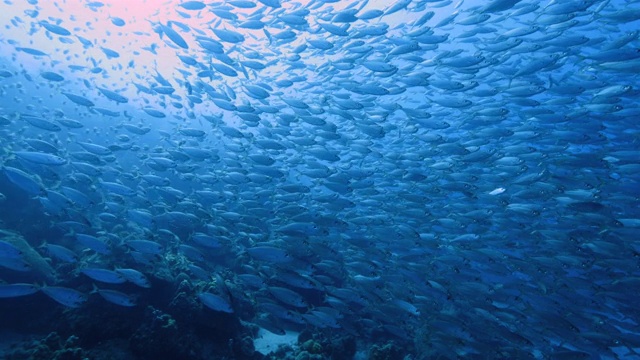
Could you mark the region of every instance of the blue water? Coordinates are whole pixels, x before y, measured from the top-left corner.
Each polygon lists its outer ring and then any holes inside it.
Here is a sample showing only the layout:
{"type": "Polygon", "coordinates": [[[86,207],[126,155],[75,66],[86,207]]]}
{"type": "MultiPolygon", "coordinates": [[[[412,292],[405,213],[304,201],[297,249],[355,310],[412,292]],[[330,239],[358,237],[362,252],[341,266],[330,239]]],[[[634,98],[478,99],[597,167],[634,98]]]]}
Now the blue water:
{"type": "Polygon", "coordinates": [[[640,226],[640,105],[640,3],[631,0],[454,2],[446,0],[374,2],[248,0],[129,3],[5,1],[0,6],[3,28],[0,43],[0,358],[14,359],[639,359],[640,333],[636,295],[640,290],[638,230],[640,226]]]}

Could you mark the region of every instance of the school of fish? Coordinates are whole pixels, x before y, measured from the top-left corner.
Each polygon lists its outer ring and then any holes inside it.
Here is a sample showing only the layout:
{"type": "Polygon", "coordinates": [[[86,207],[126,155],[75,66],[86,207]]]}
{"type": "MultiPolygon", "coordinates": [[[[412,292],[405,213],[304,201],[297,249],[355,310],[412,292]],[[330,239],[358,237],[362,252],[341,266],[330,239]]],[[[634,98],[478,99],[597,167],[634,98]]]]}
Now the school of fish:
{"type": "MultiPolygon", "coordinates": [[[[124,307],[145,306],[121,284],[134,283],[141,292],[152,291],[155,279],[186,274],[196,290],[192,297],[211,311],[255,316],[240,319],[281,335],[290,329],[355,333],[359,338],[384,337],[412,342],[423,358],[597,358],[640,357],[640,313],[635,300],[640,289],[640,122],[640,2],[636,0],[496,0],[476,2],[443,0],[351,1],[238,0],[166,2],[147,18],[110,12],[108,3],[78,1],[93,17],[76,17],[60,3],[51,8],[31,0],[19,5],[6,0],[1,6],[6,34],[0,34],[0,174],[18,191],[36,200],[61,236],[31,244],[57,268],[75,269],[45,283],[0,283],[0,300],[42,292],[71,310],[83,306],[91,295],[124,307]],[[94,284],[93,292],[68,286],[68,277],[85,277],[94,284]]],[[[32,271],[20,248],[0,238],[0,274],[32,271]]],[[[2,205],[11,199],[3,189],[2,205]]]]}

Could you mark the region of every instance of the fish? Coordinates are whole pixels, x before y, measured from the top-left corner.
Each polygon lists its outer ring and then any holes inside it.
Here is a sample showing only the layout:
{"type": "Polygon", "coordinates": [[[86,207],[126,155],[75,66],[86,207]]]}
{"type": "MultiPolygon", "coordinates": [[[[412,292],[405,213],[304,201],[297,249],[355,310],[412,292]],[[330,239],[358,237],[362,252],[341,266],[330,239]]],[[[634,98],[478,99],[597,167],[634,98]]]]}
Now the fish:
{"type": "Polygon", "coordinates": [[[66,92],[62,92],[63,95],[73,102],[79,105],[87,107],[92,107],[96,105],[92,102],[92,101],[87,98],[83,96],[78,95],[66,92]]]}
{"type": "Polygon", "coordinates": [[[121,27],[127,24],[126,23],[125,20],[119,17],[115,16],[110,16],[110,19],[113,25],[120,27],[121,27]]]}
{"type": "Polygon", "coordinates": [[[56,124],[39,116],[29,115],[24,114],[19,117],[24,120],[31,125],[38,128],[49,131],[57,132],[62,130],[62,128],[56,124]]]}
{"type": "Polygon", "coordinates": [[[259,2],[268,7],[277,9],[282,7],[280,1],[281,0],[258,0],[259,2]]]}
{"type": "Polygon", "coordinates": [[[263,29],[265,25],[266,24],[259,20],[249,20],[243,22],[238,25],[239,28],[250,29],[256,30],[263,29]]]}
{"type": "Polygon", "coordinates": [[[246,9],[254,8],[257,6],[254,2],[247,0],[232,0],[227,2],[234,7],[246,9]]]}
{"type": "Polygon", "coordinates": [[[65,78],[61,75],[57,73],[53,72],[45,71],[40,74],[43,78],[50,81],[59,82],[64,81],[65,78]]]}
{"type": "Polygon", "coordinates": [[[296,292],[290,289],[282,287],[270,286],[268,290],[275,298],[284,303],[288,305],[300,308],[304,308],[308,306],[308,304],[302,296],[296,292]]]}
{"type": "Polygon", "coordinates": [[[61,261],[69,263],[75,263],[79,261],[78,256],[74,252],[67,248],[60,245],[52,244],[45,244],[46,251],[53,257],[61,261]]]}
{"type": "Polygon", "coordinates": [[[125,282],[126,278],[117,271],[99,268],[86,268],[81,270],[81,274],[82,273],[92,279],[98,281],[111,284],[121,284],[125,282]]]}
{"type": "MultiPolygon", "coordinates": [[[[357,16],[358,19],[363,20],[369,20],[374,19],[380,17],[384,14],[384,11],[379,9],[370,9],[358,15],[357,16]]],[[[422,24],[418,24],[418,26],[420,25],[422,24]]]]}
{"type": "Polygon", "coordinates": [[[143,107],[143,111],[149,115],[155,118],[164,118],[167,116],[166,115],[163,111],[153,108],[149,107],[145,107],[144,109],[143,107]]]}
{"type": "Polygon", "coordinates": [[[106,289],[100,289],[94,285],[94,290],[90,293],[97,293],[103,298],[109,302],[121,306],[127,307],[131,307],[136,306],[137,302],[135,296],[129,295],[116,290],[106,289]]]}
{"type": "Polygon", "coordinates": [[[225,299],[218,295],[212,293],[206,292],[198,294],[198,297],[203,304],[208,308],[215,311],[219,312],[228,313],[234,313],[233,309],[230,303],[225,299]]]}
{"type": "Polygon", "coordinates": [[[62,305],[71,308],[77,308],[83,305],[88,299],[87,295],[74,289],[65,287],[53,286],[45,286],[40,289],[46,294],[46,295],[62,305]]]}
{"type": "Polygon", "coordinates": [[[12,167],[7,166],[3,166],[2,170],[4,174],[9,180],[9,181],[23,190],[27,193],[33,195],[37,195],[44,191],[44,187],[40,182],[39,178],[34,177],[20,169],[12,167]]]}
{"type": "Polygon", "coordinates": [[[94,236],[88,234],[78,233],[76,236],[77,241],[83,246],[92,250],[100,254],[110,254],[111,252],[107,243],[100,239],[94,236]]]}
{"type": "Polygon", "coordinates": [[[28,54],[36,56],[48,56],[48,54],[40,50],[32,48],[26,47],[16,47],[16,50],[27,53],[28,54]]]}
{"type": "Polygon", "coordinates": [[[181,48],[185,49],[189,48],[188,44],[181,35],[177,32],[171,27],[171,23],[169,23],[166,25],[160,24],[160,28],[163,34],[167,36],[173,43],[181,48]]]}
{"type": "Polygon", "coordinates": [[[104,182],[104,181],[99,184],[105,189],[105,190],[111,193],[129,197],[134,196],[138,193],[137,192],[131,188],[125,185],[119,183],[111,182],[104,182]]]}
{"type": "Polygon", "coordinates": [[[19,158],[34,163],[44,165],[59,166],[64,165],[68,162],[65,158],[49,153],[40,152],[24,151],[17,151],[13,153],[19,158]]]}
{"type": "Polygon", "coordinates": [[[184,1],[178,5],[186,10],[195,11],[204,9],[206,6],[203,2],[197,1],[184,1]]]}
{"type": "Polygon", "coordinates": [[[55,120],[62,125],[67,128],[76,129],[83,128],[84,124],[79,121],[73,119],[63,118],[59,118],[55,120]]]}
{"type": "Polygon", "coordinates": [[[78,142],[78,144],[88,152],[98,155],[108,155],[112,153],[112,151],[108,148],[100,145],[84,142],[78,142]]]}
{"type": "Polygon", "coordinates": [[[46,30],[55,34],[63,36],[67,36],[71,35],[71,32],[65,28],[59,25],[48,23],[50,22],[43,21],[39,23],[41,24],[46,30]]]}
{"type": "Polygon", "coordinates": [[[400,0],[402,1],[398,1],[394,4],[384,11],[384,15],[390,15],[406,8],[411,2],[411,0],[400,0]]]}
{"type": "Polygon", "coordinates": [[[105,55],[106,55],[108,59],[119,58],[120,56],[120,54],[116,51],[109,48],[104,47],[100,47],[100,48],[105,55]]]}
{"type": "Polygon", "coordinates": [[[122,127],[128,131],[134,134],[139,135],[144,135],[151,131],[151,128],[142,126],[139,126],[131,124],[121,124],[122,127]]]}
{"type": "Polygon", "coordinates": [[[33,294],[39,291],[41,289],[37,286],[32,284],[22,283],[16,283],[14,284],[0,284],[0,298],[11,298],[25,296],[33,294]]]}
{"type": "Polygon", "coordinates": [[[103,95],[117,103],[126,103],[128,102],[128,98],[119,94],[116,92],[109,90],[105,88],[97,87],[97,88],[103,95]]]}
{"type": "Polygon", "coordinates": [[[482,8],[481,13],[490,13],[499,12],[511,9],[518,4],[522,0],[492,0],[482,8]]]}
{"type": "MultiPolygon", "coordinates": [[[[92,200],[83,192],[71,187],[63,186],[60,189],[65,196],[67,196],[70,201],[76,206],[83,208],[89,207],[93,204],[92,200]]],[[[76,167],[78,164],[76,162],[76,167]]]]}
{"type": "Polygon", "coordinates": [[[285,263],[291,261],[291,259],[287,253],[283,250],[279,248],[267,246],[259,246],[257,247],[253,247],[246,250],[249,255],[257,260],[279,263],[285,263]]]}
{"type": "Polygon", "coordinates": [[[23,255],[23,252],[12,244],[8,242],[0,240],[0,257],[5,259],[9,258],[16,259],[21,259],[23,255]]]}
{"type": "MultiPolygon", "coordinates": [[[[126,245],[130,247],[134,250],[143,253],[155,255],[160,255],[163,251],[163,246],[153,241],[140,239],[138,240],[130,240],[126,241],[126,245]]],[[[151,214],[148,215],[151,216],[151,214]]]]}
{"type": "Polygon", "coordinates": [[[212,29],[213,32],[221,41],[231,43],[235,43],[233,44],[244,42],[245,40],[245,36],[240,33],[232,30],[222,29],[212,29]]]}
{"type": "Polygon", "coordinates": [[[134,283],[134,284],[143,288],[150,288],[151,284],[145,275],[137,270],[128,268],[120,268],[115,270],[116,272],[128,281],[134,283]]]}
{"type": "Polygon", "coordinates": [[[201,138],[205,136],[206,132],[202,130],[198,129],[190,128],[183,128],[178,130],[179,133],[186,136],[190,137],[201,138]]]}

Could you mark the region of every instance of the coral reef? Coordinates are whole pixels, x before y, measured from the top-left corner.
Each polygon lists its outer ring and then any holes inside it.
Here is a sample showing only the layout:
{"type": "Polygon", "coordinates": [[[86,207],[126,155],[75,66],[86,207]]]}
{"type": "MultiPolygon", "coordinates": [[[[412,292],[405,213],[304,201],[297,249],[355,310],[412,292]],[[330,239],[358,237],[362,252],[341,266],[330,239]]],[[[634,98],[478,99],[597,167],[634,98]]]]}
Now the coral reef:
{"type": "Polygon", "coordinates": [[[146,309],[151,312],[154,324],[157,321],[163,329],[172,329],[177,330],[177,324],[175,320],[168,314],[161,311],[150,306],[146,309]]]}
{"type": "Polygon", "coordinates": [[[312,340],[307,340],[307,341],[303,343],[300,345],[300,349],[308,353],[313,354],[321,354],[323,351],[323,347],[319,342],[312,340]]]}
{"type": "Polygon", "coordinates": [[[372,345],[369,351],[368,360],[395,360],[403,358],[403,352],[401,348],[397,346],[394,342],[390,342],[381,346],[376,344],[372,345]]]}
{"type": "Polygon", "coordinates": [[[4,358],[8,360],[82,360],[87,358],[86,351],[77,346],[79,338],[72,335],[65,340],[54,331],[42,339],[24,342],[18,345],[8,353],[4,354],[4,358]]]}
{"type": "Polygon", "coordinates": [[[285,345],[280,346],[266,357],[266,359],[274,360],[278,359],[295,360],[319,360],[323,359],[342,360],[350,360],[354,358],[357,350],[357,344],[355,338],[351,336],[333,336],[322,333],[313,333],[309,331],[304,331],[299,334],[297,346],[292,347],[285,345]]]}
{"type": "Polygon", "coordinates": [[[142,323],[134,332],[129,339],[129,347],[133,354],[142,358],[169,359],[186,358],[195,359],[199,358],[197,355],[201,347],[196,336],[186,329],[181,329],[171,315],[167,314],[160,310],[150,306],[145,309],[144,319],[142,323]]]}

